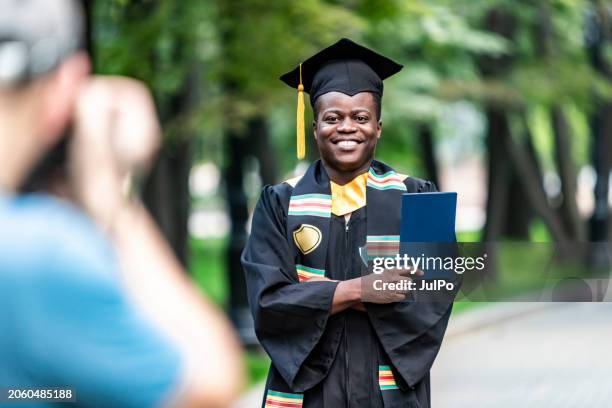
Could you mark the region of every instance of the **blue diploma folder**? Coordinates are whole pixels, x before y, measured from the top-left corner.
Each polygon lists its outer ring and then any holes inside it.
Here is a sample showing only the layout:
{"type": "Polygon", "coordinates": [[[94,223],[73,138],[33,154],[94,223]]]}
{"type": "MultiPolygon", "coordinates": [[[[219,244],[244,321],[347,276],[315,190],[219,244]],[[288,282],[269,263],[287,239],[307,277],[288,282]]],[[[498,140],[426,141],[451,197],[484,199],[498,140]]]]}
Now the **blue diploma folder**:
{"type": "Polygon", "coordinates": [[[400,242],[405,243],[411,242],[424,243],[435,243],[456,242],[455,229],[456,208],[457,192],[432,192],[430,193],[409,193],[403,194],[402,199],[400,237],[400,242]]]}
{"type": "MultiPolygon", "coordinates": [[[[409,256],[436,257],[444,258],[456,254],[452,247],[443,243],[456,243],[455,226],[457,192],[433,192],[431,193],[403,193],[402,200],[400,234],[400,252],[409,256]]],[[[421,266],[420,268],[426,273],[421,277],[412,277],[417,280],[424,279],[453,278],[452,272],[421,266]]]]}

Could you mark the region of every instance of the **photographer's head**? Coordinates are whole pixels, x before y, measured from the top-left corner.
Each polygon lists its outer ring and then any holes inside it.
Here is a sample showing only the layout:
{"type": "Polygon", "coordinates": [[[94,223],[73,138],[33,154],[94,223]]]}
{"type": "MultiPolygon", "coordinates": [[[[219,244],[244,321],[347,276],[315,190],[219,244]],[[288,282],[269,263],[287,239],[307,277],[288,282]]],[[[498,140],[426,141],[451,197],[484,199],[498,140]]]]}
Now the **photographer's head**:
{"type": "Polygon", "coordinates": [[[78,92],[89,71],[89,61],[85,53],[81,51],[83,39],[83,15],[78,3],[72,0],[0,0],[0,88],[0,188],[15,190],[20,184],[43,154],[57,143],[70,121],[78,92]]]}

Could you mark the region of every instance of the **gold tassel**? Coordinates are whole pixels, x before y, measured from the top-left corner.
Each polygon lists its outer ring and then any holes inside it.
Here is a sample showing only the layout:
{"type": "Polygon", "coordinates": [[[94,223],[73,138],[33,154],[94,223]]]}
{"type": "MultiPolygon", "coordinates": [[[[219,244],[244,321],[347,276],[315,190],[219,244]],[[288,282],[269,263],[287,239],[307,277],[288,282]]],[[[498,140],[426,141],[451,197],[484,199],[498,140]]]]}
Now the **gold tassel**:
{"type": "Polygon", "coordinates": [[[300,71],[300,82],[298,86],[297,115],[296,119],[297,143],[297,158],[301,160],[305,157],[305,131],[304,116],[305,112],[304,97],[304,87],[302,83],[302,67],[301,63],[299,67],[300,71]]]}

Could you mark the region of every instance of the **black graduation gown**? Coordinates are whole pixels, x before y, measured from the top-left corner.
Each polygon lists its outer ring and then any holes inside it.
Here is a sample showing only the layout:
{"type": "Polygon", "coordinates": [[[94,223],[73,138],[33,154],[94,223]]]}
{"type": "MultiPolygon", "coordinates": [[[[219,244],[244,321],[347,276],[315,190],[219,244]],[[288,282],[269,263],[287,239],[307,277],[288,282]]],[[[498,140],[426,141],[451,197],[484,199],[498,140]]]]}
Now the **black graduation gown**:
{"type": "MultiPolygon", "coordinates": [[[[303,393],[303,407],[430,407],[429,371],[441,344],[453,304],[403,305],[384,305],[366,304],[367,313],[351,309],[329,316],[336,282],[315,282],[297,283],[295,265],[286,237],[287,210],[293,187],[285,182],[278,185],[265,187],[254,212],[250,237],[242,255],[251,309],[254,317],[257,336],[272,361],[265,389],[289,393],[303,393]],[[399,389],[382,391],[379,382],[379,366],[390,366],[399,389]],[[398,313],[419,314],[413,327],[396,326],[393,315],[398,313]]],[[[368,273],[358,254],[358,248],[366,244],[366,208],[361,208],[353,213],[347,226],[343,217],[332,215],[326,269],[329,279],[346,280],[368,273]]],[[[435,191],[434,184],[410,177],[405,180],[408,192],[435,191]]],[[[410,317],[404,318],[398,325],[410,324],[410,317]]]]}

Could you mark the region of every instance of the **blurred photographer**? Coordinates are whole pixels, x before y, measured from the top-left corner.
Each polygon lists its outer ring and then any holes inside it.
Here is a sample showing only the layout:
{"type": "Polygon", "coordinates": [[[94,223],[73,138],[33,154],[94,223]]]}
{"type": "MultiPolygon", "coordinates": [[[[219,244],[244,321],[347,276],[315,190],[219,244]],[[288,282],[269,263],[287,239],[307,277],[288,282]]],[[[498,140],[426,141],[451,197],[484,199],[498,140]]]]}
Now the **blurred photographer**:
{"type": "MultiPolygon", "coordinates": [[[[200,295],[187,278],[144,207],[127,194],[130,179],[144,174],[159,145],[159,127],[150,95],[143,85],[131,79],[89,76],[89,59],[81,50],[83,17],[77,3],[70,0],[0,0],[0,392],[7,394],[7,389],[71,388],[78,406],[113,407],[222,407],[228,405],[241,388],[242,370],[239,348],[230,327],[220,312],[200,295]],[[29,194],[19,193],[44,158],[65,138],[68,130],[66,172],[44,181],[62,199],[41,193],[29,194]]],[[[40,399],[21,406],[49,406],[53,403],[40,399]]],[[[7,395],[0,396],[0,405],[7,400],[7,395]]]]}

